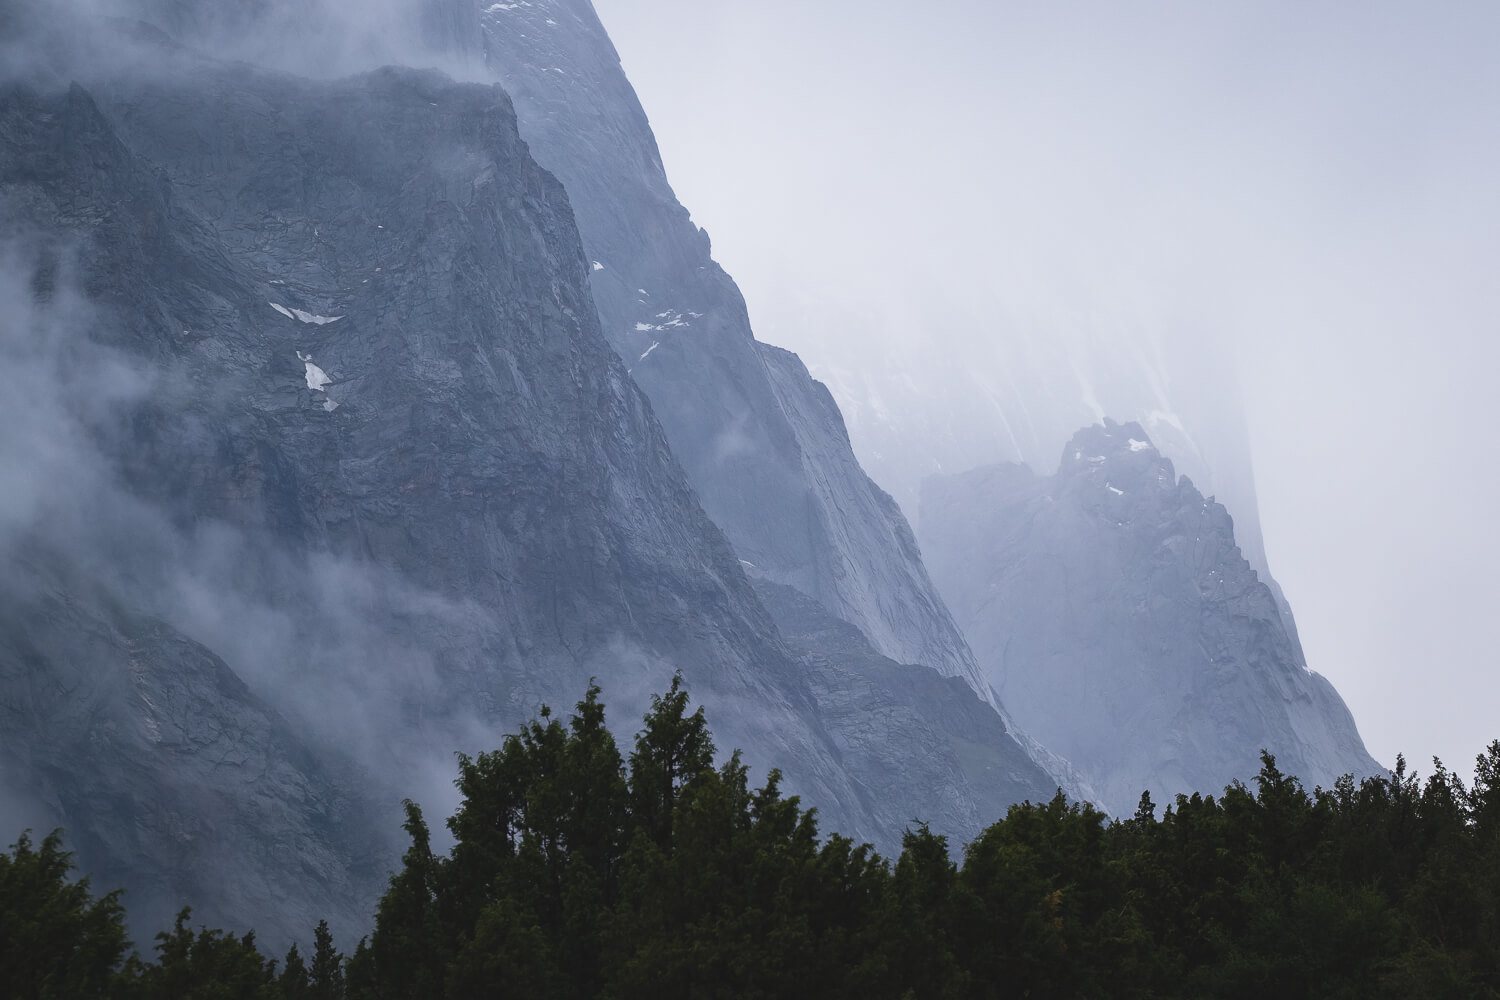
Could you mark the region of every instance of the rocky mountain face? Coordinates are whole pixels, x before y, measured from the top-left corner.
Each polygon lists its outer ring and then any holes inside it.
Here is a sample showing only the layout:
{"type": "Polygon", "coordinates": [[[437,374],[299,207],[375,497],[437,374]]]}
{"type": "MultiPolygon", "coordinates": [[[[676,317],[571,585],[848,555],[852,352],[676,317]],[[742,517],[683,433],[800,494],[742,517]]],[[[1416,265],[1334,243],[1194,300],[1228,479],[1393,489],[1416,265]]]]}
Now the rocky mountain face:
{"type": "MultiPolygon", "coordinates": [[[[643,398],[600,336],[564,191],[528,157],[503,93],[405,70],[323,85],[231,67],[183,65],[145,82],[110,81],[107,112],[79,86],[53,97],[14,87],[4,95],[0,183],[15,230],[33,233],[30,264],[72,270],[91,316],[60,349],[69,354],[109,351],[149,389],[118,405],[76,461],[98,464],[102,495],[64,498],[72,522],[48,530],[46,545],[107,583],[125,621],[160,619],[207,645],[296,721],[321,751],[348,755],[385,779],[365,789],[386,804],[427,790],[453,750],[485,745],[544,701],[566,704],[598,673],[625,714],[681,665],[703,700],[744,706],[744,715],[722,712],[723,737],[804,778],[804,789],[835,802],[854,799],[815,731],[804,686],[727,545],[699,508],[643,398]]],[[[231,892],[204,901],[206,917],[270,928],[284,912],[303,923],[323,901],[310,884],[296,906],[271,898],[230,910],[231,892]]],[[[60,817],[86,846],[100,829],[138,820],[104,808],[60,817]]],[[[271,773],[244,784],[246,793],[290,798],[271,773]]],[[[256,833],[270,843],[300,843],[272,819],[256,833]]],[[[85,666],[43,658],[29,669],[59,674],[85,666]]],[[[84,853],[100,879],[129,874],[84,853]]],[[[220,714],[255,712],[226,693],[220,714]]],[[[144,700],[114,700],[116,709],[150,713],[144,700]]],[[[37,585],[15,564],[18,590],[37,585]]],[[[112,620],[88,601],[80,615],[112,620]]],[[[264,874],[245,857],[247,881],[264,874]]],[[[349,910],[362,913],[372,884],[349,910]]]]}
{"type": "Polygon", "coordinates": [[[1140,425],[1104,421],[1074,435],[1054,476],[1039,476],[1021,464],[1001,464],[925,481],[922,497],[923,546],[929,565],[995,687],[1021,727],[1078,767],[1108,808],[1129,812],[1144,789],[1160,804],[1180,792],[1209,791],[1255,775],[1261,748],[1274,752],[1284,770],[1325,787],[1344,774],[1369,775],[1380,769],[1364,747],[1351,716],[1331,684],[1308,668],[1268,588],[1241,554],[1229,512],[1177,473],[1140,425]]]}
{"type": "Polygon", "coordinates": [[[795,355],[755,340],[743,296],[712,256],[708,235],[695,225],[671,190],[649,123],[589,0],[529,0],[486,6],[481,15],[486,66],[514,98],[524,135],[537,156],[567,187],[591,263],[592,283],[605,335],[650,398],[673,449],[707,510],[753,576],[793,586],[860,629],[884,656],[963,677],[989,698],[967,645],[928,577],[900,507],[860,468],[836,404],[795,355]]]}
{"type": "Polygon", "coordinates": [[[960,678],[944,677],[925,667],[900,664],[880,654],[864,634],[797,589],[761,579],[754,586],[790,645],[799,655],[829,736],[862,792],[871,796],[865,805],[878,820],[874,829],[906,827],[919,818],[939,831],[952,831],[950,846],[957,853],[968,837],[1002,817],[1013,802],[1050,800],[1062,784],[1073,797],[1094,797],[1065,762],[1046,757],[960,678]],[[1052,767],[1038,767],[1037,755],[1052,767]]]}
{"type": "MultiPolygon", "coordinates": [[[[8,566],[0,607],[0,756],[7,790],[23,795],[22,821],[65,826],[69,844],[100,884],[125,889],[142,933],[168,927],[180,906],[197,902],[199,914],[242,922],[246,913],[263,917],[262,934],[274,940],[303,935],[313,898],[331,921],[344,928],[360,926],[360,907],[383,874],[387,851],[373,824],[389,820],[372,807],[366,784],[339,758],[315,752],[295,725],[256,696],[220,658],[163,621],[149,617],[84,581],[28,560],[8,566]]],[[[8,838],[21,828],[7,823],[8,838]]]]}
{"type": "MultiPolygon", "coordinates": [[[[3,348],[0,675],[4,791],[65,828],[97,883],[132,887],[134,911],[154,916],[192,901],[200,919],[282,940],[323,916],[355,934],[388,865],[402,795],[445,809],[454,750],[483,750],[544,703],[568,706],[597,675],[622,736],[676,669],[710,710],[721,748],[740,747],[757,767],[779,767],[829,827],[893,848],[907,822],[925,817],[960,842],[1018,798],[1048,797],[1056,786],[969,683],[903,665],[864,643],[900,636],[949,673],[972,673],[967,648],[931,590],[900,512],[859,473],[830,400],[795,361],[753,342],[737,295],[677,205],[590,200],[594,213],[631,212],[618,253],[581,243],[565,188],[534,160],[503,90],[403,68],[319,81],[201,57],[150,27],[99,20],[41,36],[31,48],[46,71],[0,88],[0,218],[12,238],[0,256],[0,289],[10,316],[3,348]],[[650,264],[680,254],[653,287],[681,309],[678,320],[652,314],[676,379],[702,382],[685,400],[656,385],[681,433],[695,404],[735,478],[708,481],[743,534],[762,519],[765,553],[721,532],[703,508],[650,401],[601,329],[593,295],[613,264],[645,288],[650,264]],[[818,595],[828,649],[785,639],[762,597],[745,571],[759,558],[818,595]],[[710,332],[689,352],[665,336],[700,320],[710,332]],[[762,472],[771,485],[736,502],[726,482],[751,487],[762,472]],[[904,608],[883,633],[871,615],[904,608]]],[[[703,475],[707,439],[684,441],[703,475]]]]}
{"type": "MultiPolygon", "coordinates": [[[[927,337],[900,337],[875,345],[857,332],[841,340],[848,365],[820,370],[833,389],[812,378],[798,355],[754,340],[741,294],[711,256],[709,241],[672,193],[649,123],[589,0],[530,0],[482,6],[485,63],[515,99],[524,137],[569,190],[593,264],[593,285],[605,333],[648,394],[706,509],[756,575],[796,587],[866,633],[882,654],[974,680],[980,673],[964,636],[930,580],[901,506],[867,475],[861,463],[913,510],[922,478],[937,468],[968,468],[1002,458],[1034,464],[1104,406],[1135,413],[1195,475],[1240,511],[1240,549],[1273,595],[1291,641],[1300,647],[1291,608],[1271,574],[1263,547],[1245,420],[1225,362],[1190,335],[1160,344],[1136,331],[1095,331],[1092,335],[1018,331],[991,351],[933,351],[927,337]],[[840,405],[846,406],[857,439],[852,443],[840,405]],[[872,353],[877,347],[900,350],[894,357],[872,353]]],[[[991,695],[982,677],[975,688],[991,695]]]]}

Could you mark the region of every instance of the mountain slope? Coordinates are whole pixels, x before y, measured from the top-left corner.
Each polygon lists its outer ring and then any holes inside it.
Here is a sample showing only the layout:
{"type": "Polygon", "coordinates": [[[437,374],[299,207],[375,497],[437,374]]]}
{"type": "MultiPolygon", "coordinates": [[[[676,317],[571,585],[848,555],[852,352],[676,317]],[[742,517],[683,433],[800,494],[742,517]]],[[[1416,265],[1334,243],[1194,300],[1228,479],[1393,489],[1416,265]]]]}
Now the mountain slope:
{"type": "Polygon", "coordinates": [[[646,399],[600,331],[584,255],[564,188],[532,159],[504,92],[403,68],[320,82],[204,58],[140,27],[105,21],[62,33],[60,59],[76,45],[98,57],[52,67],[47,86],[0,89],[0,216],[17,239],[4,256],[5,304],[25,313],[4,339],[2,453],[13,476],[0,517],[6,559],[0,579],[18,609],[70,607],[10,622],[0,640],[0,699],[12,724],[0,769],[74,834],[86,870],[140,887],[142,913],[195,903],[203,920],[284,934],[361,909],[376,890],[393,845],[361,840],[365,829],[394,832],[402,794],[442,807],[451,799],[451,753],[485,749],[543,703],[570,704],[596,675],[622,728],[679,668],[714,719],[718,744],[782,772],[831,827],[893,848],[908,820],[929,814],[965,838],[1012,794],[1036,798],[1053,788],[987,705],[924,668],[879,667],[833,684],[786,644],[724,536],[703,511],[646,399]],[[88,781],[74,792],[28,760],[59,759],[76,778],[128,772],[132,804],[208,802],[236,828],[203,830],[204,850],[181,852],[178,879],[153,879],[162,858],[113,832],[124,807],[91,809],[88,781]],[[943,711],[960,704],[964,731],[997,740],[986,752],[1006,781],[980,789],[985,770],[955,766],[943,711]],[[24,687],[40,676],[98,689],[95,713],[39,707],[24,687]],[[172,700],[171,727],[213,731],[164,749],[150,737],[162,699],[172,700]],[[927,776],[898,796],[887,786],[893,760],[927,776]],[[902,718],[848,711],[854,689],[902,718]],[[79,652],[66,633],[77,628],[112,636],[79,652]],[[92,743],[85,733],[101,728],[135,736],[92,743]],[[906,696],[939,682],[914,714],[906,696]],[[38,566],[68,570],[56,584],[38,566]]]}
{"type": "Polygon", "coordinates": [[[819,717],[843,763],[868,799],[867,807],[883,828],[904,828],[921,821],[946,834],[955,853],[1016,802],[1047,802],[1058,790],[1059,782],[1040,766],[1006,721],[960,678],[944,677],[924,667],[899,664],[879,654],[860,630],[828,613],[821,604],[792,587],[759,579],[755,588],[800,659],[819,708],[819,717]]]}
{"type": "MultiPolygon", "coordinates": [[[[93,491],[56,490],[14,533],[84,567],[128,622],[158,621],[208,646],[283,710],[325,760],[354,755],[384,780],[371,789],[392,831],[399,793],[440,794],[454,748],[482,749],[544,701],[568,703],[599,673],[624,720],[680,666],[701,699],[720,705],[721,739],[795,775],[792,784],[842,819],[839,806],[859,800],[822,741],[805,686],[728,547],[697,505],[643,399],[599,334],[563,190],[525,154],[503,93],[401,70],[326,85],[203,64],[140,86],[114,81],[111,116],[148,163],[132,153],[84,90],[49,96],[14,88],[0,96],[0,192],[9,218],[36,235],[27,249],[41,274],[67,265],[91,314],[60,348],[71,360],[109,351],[150,389],[115,406],[65,464],[97,464],[93,491]]],[[[231,888],[205,901],[204,917],[271,927],[304,924],[326,904],[315,884],[249,903],[231,888]]],[[[82,845],[100,842],[111,813],[67,816],[82,845]]],[[[237,886],[261,879],[260,863],[246,855],[221,875],[237,886]]],[[[44,589],[22,563],[6,566],[15,593],[44,589]]],[[[170,673],[159,644],[135,654],[170,673]]],[[[93,401],[58,390],[70,414],[93,401]]],[[[89,869],[113,870],[85,849],[89,869]]],[[[62,648],[33,637],[25,649],[62,648]]],[[[45,671],[71,669],[46,656],[45,671]]],[[[92,603],[83,618],[107,617],[92,603]]]]}
{"type": "Polygon", "coordinates": [[[589,0],[533,0],[487,6],[482,16],[486,62],[515,100],[523,133],[541,161],[567,186],[591,260],[593,286],[605,334],[652,401],[667,435],[707,511],[755,575],[796,587],[865,633],[882,653],[899,662],[921,664],[967,680],[988,699],[971,653],[929,580],[901,510],[859,467],[836,405],[793,354],[756,342],[739,288],[713,259],[708,236],[696,227],[671,190],[649,123],[589,0]]]}
{"type": "Polygon", "coordinates": [[[63,827],[97,885],[125,888],[139,940],[169,925],[180,905],[195,903],[199,917],[239,928],[253,915],[262,938],[273,941],[304,936],[312,906],[344,934],[363,926],[370,890],[380,882],[385,855],[361,775],[312,751],[294,726],[262,701],[217,656],[168,625],[132,612],[84,582],[64,583],[56,570],[31,565],[31,585],[18,594],[7,587],[0,602],[0,754],[12,790],[20,789],[50,821],[63,827]]]}
{"type": "Polygon", "coordinates": [[[1141,425],[1106,422],[1075,434],[1055,475],[1042,478],[1021,465],[999,465],[925,481],[922,502],[923,543],[933,572],[1003,700],[1025,730],[1076,765],[1112,810],[1128,813],[1144,788],[1160,803],[1180,792],[1215,788],[1254,776],[1262,747],[1274,752],[1285,771],[1328,787],[1341,774],[1372,775],[1381,769],[1365,750],[1349,712],[1328,681],[1307,669],[1300,648],[1284,627],[1275,599],[1236,546],[1233,521],[1223,506],[1205,497],[1153,446],[1141,425]]]}

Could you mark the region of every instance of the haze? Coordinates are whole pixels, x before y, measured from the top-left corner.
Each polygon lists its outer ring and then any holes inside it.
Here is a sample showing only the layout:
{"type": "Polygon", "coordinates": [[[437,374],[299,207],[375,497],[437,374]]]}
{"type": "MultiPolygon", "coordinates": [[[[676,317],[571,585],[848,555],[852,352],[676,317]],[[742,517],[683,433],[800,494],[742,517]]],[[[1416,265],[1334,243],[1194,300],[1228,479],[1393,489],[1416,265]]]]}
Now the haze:
{"type": "MultiPolygon", "coordinates": [[[[960,374],[973,363],[1016,378],[1018,344],[1162,351],[1179,381],[1191,372],[1206,413],[1228,428],[1242,407],[1256,483],[1218,489],[1248,532],[1256,517],[1242,497],[1256,495],[1270,564],[1295,610],[1310,665],[1330,678],[1347,699],[1373,754],[1389,764],[1401,751],[1424,769],[1435,754],[1465,773],[1483,744],[1500,736],[1500,675],[1489,623],[1500,600],[1500,535],[1491,512],[1500,493],[1492,410],[1500,303],[1500,114],[1500,9],[1492,5],[1018,5],[939,0],[930,3],[689,0],[597,0],[648,112],[679,196],[714,237],[717,256],[744,288],[760,338],[798,350],[841,398],[863,461],[884,481],[931,457],[905,454],[934,414],[974,388],[960,374]],[[873,380],[896,373],[919,388],[879,432],[864,420],[873,380]]],[[[1051,471],[1057,448],[1046,436],[1008,446],[991,427],[990,442],[933,442],[947,461],[1026,457],[1051,471]]],[[[1205,445],[1207,466],[1225,462],[1233,427],[1205,445]]],[[[1023,386],[1017,392],[1077,394],[1078,386],[1023,386]]],[[[910,482],[884,482],[909,507],[910,482]]]]}

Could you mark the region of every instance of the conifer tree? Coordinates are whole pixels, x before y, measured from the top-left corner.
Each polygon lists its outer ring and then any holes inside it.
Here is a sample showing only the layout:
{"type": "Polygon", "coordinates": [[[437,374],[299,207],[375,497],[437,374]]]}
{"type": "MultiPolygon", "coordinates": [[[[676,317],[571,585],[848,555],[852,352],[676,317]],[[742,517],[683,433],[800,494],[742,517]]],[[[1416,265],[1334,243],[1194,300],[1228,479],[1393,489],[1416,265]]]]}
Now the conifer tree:
{"type": "Polygon", "coordinates": [[[661,848],[666,849],[671,843],[674,812],[678,797],[687,783],[711,770],[715,749],[702,706],[689,715],[686,710],[690,699],[680,673],[674,675],[667,693],[654,696],[631,755],[629,784],[632,813],[636,824],[661,848]]]}
{"type": "Polygon", "coordinates": [[[308,969],[300,954],[298,947],[294,942],[285,957],[282,970],[277,978],[277,985],[283,1000],[309,1000],[312,995],[308,969]]]}
{"type": "Polygon", "coordinates": [[[364,1000],[528,998],[824,997],[891,998],[1031,996],[1209,997],[1500,997],[1500,743],[1479,759],[1472,788],[1438,763],[1423,782],[1399,759],[1393,772],[1308,793],[1267,754],[1253,785],[1232,784],[1221,795],[1181,795],[1160,813],[1144,794],[1134,815],[1119,822],[1062,797],[1014,806],[955,857],[952,845],[921,822],[913,825],[893,862],[845,836],[820,834],[815,813],[784,792],[778,771],[756,787],[749,764],[734,752],[717,767],[703,710],[692,708],[680,677],[651,704],[626,765],[608,729],[599,689],[592,683],[566,724],[544,709],[494,751],[459,760],[460,807],[448,823],[456,841],[445,857],[434,853],[422,811],[407,803],[409,847],[376,912],[374,933],[344,962],[324,921],[314,930],[310,965],[293,946],[279,971],[252,936],[192,927],[185,910],[147,958],[128,954],[118,895],[94,898],[53,835],[37,847],[25,836],[0,861],[0,985],[7,997],[110,997],[122,1000],[364,1000]]]}
{"type": "Polygon", "coordinates": [[[62,848],[62,833],[54,831],[35,846],[28,833],[22,833],[8,854],[0,852],[0,984],[13,995],[43,998],[83,998],[107,996],[128,947],[120,892],[111,892],[95,900],[87,879],[72,880],[72,856],[62,848]]]}
{"type": "Polygon", "coordinates": [[[437,890],[440,864],[431,850],[429,831],[419,806],[407,800],[404,828],[411,842],[403,858],[403,867],[391,880],[390,887],[381,900],[376,913],[374,943],[371,953],[378,995],[384,1000],[417,1000],[444,995],[444,977],[449,951],[438,918],[437,890]]]}
{"type": "Polygon", "coordinates": [[[345,993],[344,960],[334,947],[332,935],[326,920],[321,920],[314,930],[314,957],[308,975],[311,1000],[343,1000],[345,993]]]}

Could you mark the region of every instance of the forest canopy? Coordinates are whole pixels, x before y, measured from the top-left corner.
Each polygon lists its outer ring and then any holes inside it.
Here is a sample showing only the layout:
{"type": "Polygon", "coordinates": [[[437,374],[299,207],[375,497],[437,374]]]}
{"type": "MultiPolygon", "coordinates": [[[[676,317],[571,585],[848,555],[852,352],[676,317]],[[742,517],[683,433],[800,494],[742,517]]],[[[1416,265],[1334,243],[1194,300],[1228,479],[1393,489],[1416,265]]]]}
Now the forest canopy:
{"type": "Polygon", "coordinates": [[[404,806],[409,846],[373,916],[371,933],[344,956],[322,923],[305,946],[273,959],[253,937],[194,927],[188,910],[142,955],[127,941],[124,900],[77,879],[60,835],[22,836],[0,859],[0,981],[9,997],[291,1000],[532,997],[1467,997],[1500,995],[1500,741],[1479,758],[1471,787],[1440,764],[1422,781],[1401,760],[1389,775],[1308,791],[1266,754],[1253,786],[1231,785],[1220,795],[1181,796],[1161,810],[1144,795],[1135,815],[1119,820],[1063,797],[1015,806],[955,856],[948,842],[915,818],[895,859],[817,826],[816,812],[783,792],[777,771],[756,786],[738,752],[720,758],[702,707],[693,708],[679,676],[653,703],[627,754],[617,746],[595,685],[564,722],[546,709],[492,752],[458,758],[459,809],[446,821],[454,842],[447,854],[433,850],[427,819],[414,802],[404,806]]]}

